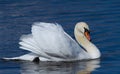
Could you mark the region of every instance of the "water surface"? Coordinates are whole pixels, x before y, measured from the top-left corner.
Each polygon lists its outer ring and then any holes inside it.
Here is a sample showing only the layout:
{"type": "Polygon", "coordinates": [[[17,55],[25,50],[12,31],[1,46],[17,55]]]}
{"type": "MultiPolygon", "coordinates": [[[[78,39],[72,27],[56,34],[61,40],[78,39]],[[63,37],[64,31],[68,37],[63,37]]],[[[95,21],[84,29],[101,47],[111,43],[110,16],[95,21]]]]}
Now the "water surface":
{"type": "Polygon", "coordinates": [[[120,62],[120,33],[120,25],[119,27],[120,21],[120,1],[118,0],[92,0],[88,1],[78,0],[49,0],[51,1],[45,0],[18,0],[20,1],[14,0],[0,0],[0,58],[4,57],[8,57],[17,56],[24,54],[29,52],[28,51],[20,50],[18,45],[19,39],[22,34],[26,34],[30,33],[32,23],[41,21],[44,22],[53,22],[61,24],[64,29],[68,34],[74,38],[74,36],[73,32],[75,24],[80,21],[83,21],[88,23],[90,27],[91,31],[92,42],[99,48],[103,56],[99,59],[101,60],[96,60],[82,61],[65,63],[63,62],[56,62],[52,63],[46,62],[48,63],[41,62],[38,64],[30,62],[15,62],[11,61],[7,62],[2,60],[0,60],[0,74],[52,74],[85,74],[89,73],[96,74],[108,74],[106,73],[113,74],[119,74],[120,72],[119,68],[120,66],[119,62],[120,62]]]}

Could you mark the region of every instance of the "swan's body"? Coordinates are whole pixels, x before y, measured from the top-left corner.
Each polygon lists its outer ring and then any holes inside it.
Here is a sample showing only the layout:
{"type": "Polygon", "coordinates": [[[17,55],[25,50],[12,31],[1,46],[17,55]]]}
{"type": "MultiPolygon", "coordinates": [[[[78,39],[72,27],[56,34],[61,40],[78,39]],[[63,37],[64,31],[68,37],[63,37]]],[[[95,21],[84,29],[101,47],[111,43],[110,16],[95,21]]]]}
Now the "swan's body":
{"type": "Polygon", "coordinates": [[[41,61],[69,61],[76,60],[91,59],[95,59],[100,57],[100,53],[97,47],[89,41],[90,39],[88,35],[88,37],[84,35],[85,29],[88,30],[89,30],[89,28],[87,24],[83,22],[78,23],[76,24],[74,32],[76,40],[78,41],[78,43],[74,40],[65,32],[61,26],[57,24],[51,23],[37,22],[39,23],[34,23],[32,26],[32,34],[27,35],[23,35],[20,39],[20,40],[19,44],[21,45],[20,48],[30,51],[31,53],[18,57],[10,58],[6,58],[4,59],[9,59],[28,60],[33,61],[37,56],[40,60],[41,61]],[[78,45],[80,44],[83,48],[82,48],[78,45]]]}

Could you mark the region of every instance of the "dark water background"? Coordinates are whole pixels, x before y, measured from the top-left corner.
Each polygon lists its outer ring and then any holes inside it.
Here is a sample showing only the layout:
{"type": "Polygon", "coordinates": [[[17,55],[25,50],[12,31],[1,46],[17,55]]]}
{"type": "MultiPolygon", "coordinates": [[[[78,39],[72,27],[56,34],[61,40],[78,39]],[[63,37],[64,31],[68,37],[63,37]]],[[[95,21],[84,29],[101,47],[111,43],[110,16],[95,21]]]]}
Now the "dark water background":
{"type": "Polygon", "coordinates": [[[15,62],[11,61],[5,62],[7,61],[0,60],[0,74],[89,74],[87,73],[96,74],[119,74],[120,72],[120,0],[68,0],[0,0],[0,58],[5,57],[7,57],[18,56],[29,52],[22,50],[20,50],[18,45],[19,39],[22,34],[26,34],[30,33],[32,23],[41,21],[44,22],[53,22],[61,24],[66,32],[74,38],[73,30],[76,23],[80,21],[83,21],[88,23],[90,27],[91,31],[92,42],[97,46],[98,46],[102,54],[102,56],[100,60],[83,61],[75,62],[64,63],[62,62],[56,62],[52,63],[48,62],[42,62],[38,64],[37,64],[30,62],[15,62]]]}

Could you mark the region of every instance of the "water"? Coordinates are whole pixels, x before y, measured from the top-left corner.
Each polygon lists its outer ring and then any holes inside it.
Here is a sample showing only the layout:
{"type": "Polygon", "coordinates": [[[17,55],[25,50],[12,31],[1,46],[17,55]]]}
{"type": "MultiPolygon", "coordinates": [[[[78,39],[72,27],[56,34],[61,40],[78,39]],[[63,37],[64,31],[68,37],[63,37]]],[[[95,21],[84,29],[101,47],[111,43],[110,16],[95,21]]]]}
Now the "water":
{"type": "Polygon", "coordinates": [[[4,57],[8,57],[17,56],[24,54],[29,52],[28,51],[20,50],[18,45],[19,39],[22,34],[26,34],[30,33],[31,26],[33,22],[43,21],[44,22],[56,22],[62,25],[65,31],[74,38],[73,30],[76,23],[80,21],[83,21],[88,23],[90,27],[91,31],[92,42],[99,48],[102,54],[102,58],[95,60],[84,61],[70,62],[41,62],[38,64],[32,62],[22,61],[24,62],[14,61],[7,61],[0,60],[0,74],[86,74],[90,73],[95,74],[119,74],[120,72],[119,67],[120,69],[120,63],[119,65],[120,59],[120,44],[120,25],[119,27],[120,21],[120,1],[118,0],[88,0],[90,1],[82,0],[48,0],[28,0],[30,1],[24,0],[0,0],[0,58],[4,57]]]}

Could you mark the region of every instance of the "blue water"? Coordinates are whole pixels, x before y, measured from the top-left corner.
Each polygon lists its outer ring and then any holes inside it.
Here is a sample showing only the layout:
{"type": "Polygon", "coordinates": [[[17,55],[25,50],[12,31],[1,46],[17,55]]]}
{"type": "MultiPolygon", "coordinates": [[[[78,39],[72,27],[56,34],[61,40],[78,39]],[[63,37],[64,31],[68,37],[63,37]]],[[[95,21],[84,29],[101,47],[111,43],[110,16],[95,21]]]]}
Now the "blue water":
{"type": "Polygon", "coordinates": [[[87,73],[94,74],[119,74],[120,72],[120,43],[120,0],[80,0],[48,0],[0,0],[0,58],[5,57],[9,57],[18,56],[29,52],[19,49],[19,44],[18,46],[19,39],[21,35],[30,33],[32,23],[41,21],[44,22],[53,22],[61,24],[64,29],[68,34],[74,38],[73,30],[76,23],[80,21],[83,21],[88,23],[90,27],[91,31],[92,42],[99,48],[102,54],[101,58],[97,60],[81,61],[65,63],[66,62],[41,62],[38,64],[32,62],[22,61],[23,62],[17,61],[6,61],[0,60],[0,74],[89,74],[87,73]]]}

